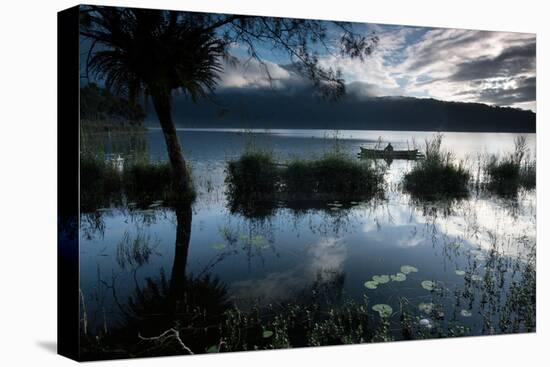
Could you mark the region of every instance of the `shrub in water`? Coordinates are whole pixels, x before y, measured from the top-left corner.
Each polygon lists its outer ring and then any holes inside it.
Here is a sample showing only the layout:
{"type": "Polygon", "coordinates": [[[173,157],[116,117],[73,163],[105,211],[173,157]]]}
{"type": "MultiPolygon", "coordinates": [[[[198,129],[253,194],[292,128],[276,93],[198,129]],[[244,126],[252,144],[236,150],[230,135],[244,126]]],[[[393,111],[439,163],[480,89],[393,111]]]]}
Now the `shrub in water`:
{"type": "Polygon", "coordinates": [[[341,198],[357,199],[371,196],[380,191],[383,180],[383,171],[365,161],[357,161],[341,153],[333,152],[325,155],[318,160],[306,161],[297,160],[290,162],[283,175],[284,181],[284,189],[289,196],[318,196],[330,199],[341,198]]]}
{"type": "Polygon", "coordinates": [[[124,165],[122,171],[111,162],[106,161],[100,156],[88,154],[82,154],[80,159],[81,209],[84,213],[94,211],[99,208],[121,203],[124,193],[129,201],[148,204],[152,201],[161,199],[173,203],[179,201],[192,202],[196,195],[194,189],[190,189],[189,192],[182,193],[175,190],[171,168],[168,163],[151,163],[144,161],[132,162],[124,165]]]}
{"type": "Polygon", "coordinates": [[[506,196],[509,195],[515,195],[520,187],[527,189],[533,189],[536,185],[536,162],[529,160],[527,144],[525,136],[521,136],[515,139],[515,151],[507,157],[503,159],[499,159],[494,155],[489,158],[485,167],[485,172],[487,180],[488,188],[500,195],[506,196]]]}
{"type": "MultiPolygon", "coordinates": [[[[354,200],[370,197],[381,191],[383,179],[383,171],[368,162],[354,160],[339,152],[331,152],[316,160],[294,160],[286,164],[277,164],[272,155],[265,152],[246,151],[238,160],[228,162],[226,173],[226,179],[228,199],[233,210],[254,214],[259,202],[263,205],[274,204],[279,200],[288,201],[349,199],[354,200]]],[[[265,210],[260,212],[265,214],[270,212],[265,210]]]]}
{"type": "Polygon", "coordinates": [[[238,199],[239,198],[250,200],[262,200],[272,195],[278,191],[279,179],[279,174],[277,164],[271,154],[267,152],[247,151],[238,160],[229,162],[226,171],[226,182],[230,197],[238,199]]]}
{"type": "Polygon", "coordinates": [[[94,155],[88,154],[82,154],[80,158],[80,205],[83,212],[95,211],[98,208],[108,206],[110,202],[120,196],[122,185],[119,173],[113,165],[94,155]]]}
{"type": "Polygon", "coordinates": [[[468,183],[470,178],[470,174],[462,164],[455,164],[452,154],[441,150],[441,145],[443,136],[438,134],[430,141],[426,141],[425,159],[418,162],[414,168],[404,176],[404,188],[414,196],[425,199],[460,198],[468,195],[468,183]]]}
{"type": "MultiPolygon", "coordinates": [[[[123,181],[126,194],[131,201],[144,202],[161,199],[168,201],[193,201],[196,195],[193,189],[188,192],[183,193],[177,191],[173,182],[173,174],[169,163],[159,163],[137,162],[124,168],[123,173],[123,181]]],[[[190,187],[194,187],[191,183],[190,187]]]]}

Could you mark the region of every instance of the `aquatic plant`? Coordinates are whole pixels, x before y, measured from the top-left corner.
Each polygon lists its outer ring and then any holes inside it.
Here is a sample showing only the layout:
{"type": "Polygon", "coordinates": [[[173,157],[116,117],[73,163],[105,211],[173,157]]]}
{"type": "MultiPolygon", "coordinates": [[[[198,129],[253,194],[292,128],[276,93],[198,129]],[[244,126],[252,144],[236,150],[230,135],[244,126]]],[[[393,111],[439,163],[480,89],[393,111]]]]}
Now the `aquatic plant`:
{"type": "Polygon", "coordinates": [[[374,275],[372,278],[372,280],[379,284],[384,284],[389,282],[390,281],[390,277],[387,275],[374,275]]]}
{"type": "Polygon", "coordinates": [[[361,161],[353,159],[340,150],[334,150],[324,154],[320,159],[306,160],[292,160],[282,172],[283,190],[291,197],[301,197],[305,195],[313,197],[360,199],[372,196],[381,191],[383,182],[383,170],[369,161],[361,161]]]}
{"type": "Polygon", "coordinates": [[[514,152],[502,158],[495,155],[489,156],[485,163],[484,169],[487,187],[492,191],[502,196],[514,196],[520,187],[528,190],[536,188],[536,160],[530,158],[530,154],[525,136],[520,136],[515,139],[515,148],[514,152]]]}
{"type": "Polygon", "coordinates": [[[415,273],[419,271],[418,270],[416,267],[408,265],[404,265],[400,267],[401,273],[402,273],[406,275],[411,273],[415,273]]]}
{"type": "Polygon", "coordinates": [[[151,238],[151,236],[140,231],[135,236],[131,236],[129,232],[126,231],[122,239],[118,242],[117,247],[116,261],[122,269],[131,268],[136,268],[148,263],[150,258],[155,252],[156,247],[160,244],[160,240],[156,238],[151,238]]]}
{"type": "Polygon", "coordinates": [[[248,150],[241,156],[237,160],[229,161],[226,168],[226,183],[231,197],[238,198],[245,198],[248,200],[263,200],[267,197],[277,192],[280,179],[279,169],[272,153],[267,151],[252,150],[248,150]]]}
{"type": "Polygon", "coordinates": [[[452,153],[443,151],[441,147],[443,136],[442,134],[437,134],[430,140],[426,140],[425,155],[425,159],[418,161],[411,171],[405,174],[403,180],[403,185],[406,191],[410,192],[415,198],[433,200],[459,198],[464,197],[468,195],[468,183],[471,175],[461,160],[457,165],[452,153]]]}
{"type": "Polygon", "coordinates": [[[369,289],[377,289],[379,283],[375,281],[371,280],[364,283],[364,286],[369,289]]]}
{"type": "Polygon", "coordinates": [[[92,212],[101,207],[109,206],[112,201],[120,200],[120,195],[123,187],[121,178],[119,173],[113,165],[96,155],[89,153],[83,153],[80,157],[80,207],[83,212],[92,212]]]}
{"type": "Polygon", "coordinates": [[[433,281],[429,280],[425,280],[421,282],[422,289],[423,288],[429,291],[432,291],[436,289],[436,285],[438,285],[433,281]]]}
{"type": "MultiPolygon", "coordinates": [[[[381,303],[370,306],[366,297],[364,304],[348,299],[328,302],[325,298],[301,298],[261,306],[257,304],[244,310],[227,302],[224,286],[211,280],[190,278],[181,284],[180,291],[176,291],[166,280],[152,282],[148,280],[147,286],[137,291],[128,306],[124,307],[129,322],[120,330],[115,329],[96,337],[90,332],[82,336],[84,357],[91,359],[98,355],[123,357],[131,355],[151,355],[211,353],[235,351],[346,344],[350,343],[381,342],[402,339],[406,340],[451,337],[470,335],[471,331],[465,324],[468,318],[478,317],[478,310],[474,313],[469,304],[472,300],[468,294],[471,285],[466,282],[464,289],[458,289],[455,294],[465,298],[457,299],[453,319],[445,319],[443,298],[432,292],[432,302],[411,303],[409,299],[403,297],[399,299],[399,310],[395,313],[392,305],[381,303]]],[[[487,322],[493,322],[488,329],[483,329],[482,333],[494,333],[493,327],[499,327],[501,332],[533,331],[535,327],[536,306],[534,254],[524,262],[515,263],[513,272],[517,274],[505,294],[498,293],[505,297],[504,304],[496,308],[493,304],[491,283],[484,281],[474,286],[481,291],[480,297],[487,302],[487,308],[478,309],[480,314],[487,322]]],[[[420,284],[427,290],[436,290],[438,283],[433,280],[425,280],[420,284]]],[[[490,271],[488,276],[498,278],[498,272],[490,271]]],[[[385,280],[385,275],[375,275],[377,280],[385,280]]],[[[487,265],[498,268],[498,262],[487,265]]]]}
{"type": "Polygon", "coordinates": [[[381,316],[379,317],[385,318],[390,317],[393,311],[392,307],[386,304],[377,304],[372,307],[372,310],[378,312],[378,314],[381,316]]]}
{"type": "Polygon", "coordinates": [[[192,202],[197,198],[192,179],[189,184],[189,190],[185,192],[180,192],[175,189],[171,168],[168,163],[160,162],[149,162],[145,160],[127,160],[122,167],[118,167],[101,155],[87,153],[80,156],[80,188],[81,210],[85,213],[109,208],[112,203],[119,205],[125,200],[130,203],[129,207],[144,206],[148,209],[154,209],[164,203],[173,204],[180,202],[192,202]]]}
{"type": "MultiPolygon", "coordinates": [[[[277,203],[281,202],[296,203],[303,203],[309,200],[319,201],[338,200],[350,200],[369,199],[382,192],[383,178],[383,170],[370,162],[360,161],[351,158],[339,150],[330,151],[318,159],[304,160],[295,160],[285,163],[277,163],[272,153],[259,150],[248,150],[236,160],[228,161],[226,168],[227,197],[231,208],[235,211],[247,214],[256,214],[257,208],[275,208],[277,203]]],[[[330,203],[328,210],[337,211],[344,205],[340,203],[330,203]]]]}
{"type": "Polygon", "coordinates": [[[191,178],[186,192],[179,191],[174,183],[172,169],[169,163],[165,162],[158,162],[154,163],[146,162],[136,162],[124,168],[122,173],[125,192],[129,200],[140,202],[151,202],[155,200],[162,199],[169,202],[183,201],[188,202],[192,202],[196,196],[193,183],[191,178]]]}
{"type": "Polygon", "coordinates": [[[392,281],[399,282],[405,281],[407,278],[405,274],[401,273],[397,273],[394,275],[390,275],[390,278],[392,281]]]}

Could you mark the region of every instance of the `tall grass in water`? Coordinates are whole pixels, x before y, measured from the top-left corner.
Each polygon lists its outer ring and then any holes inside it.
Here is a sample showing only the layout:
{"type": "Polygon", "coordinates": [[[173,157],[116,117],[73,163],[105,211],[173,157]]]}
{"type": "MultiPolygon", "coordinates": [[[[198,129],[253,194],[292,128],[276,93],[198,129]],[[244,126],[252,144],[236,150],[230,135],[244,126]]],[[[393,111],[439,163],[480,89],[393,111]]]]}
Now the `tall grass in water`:
{"type": "Polygon", "coordinates": [[[154,163],[143,161],[138,161],[124,168],[122,174],[125,192],[129,200],[139,202],[148,202],[160,199],[170,202],[191,202],[195,199],[196,195],[193,184],[190,185],[191,189],[187,192],[178,192],[174,184],[173,175],[170,164],[165,162],[160,162],[154,163]]]}
{"type": "Polygon", "coordinates": [[[468,185],[470,178],[470,174],[462,161],[456,163],[453,152],[443,151],[441,147],[443,136],[442,134],[437,134],[430,140],[426,140],[425,145],[425,159],[418,162],[411,171],[404,176],[404,188],[417,198],[426,199],[439,199],[460,198],[468,195],[468,185]]]}
{"type": "Polygon", "coordinates": [[[267,151],[247,149],[239,159],[228,162],[226,170],[226,182],[230,195],[237,200],[241,199],[258,200],[264,200],[279,191],[280,179],[280,169],[272,153],[267,151]]]}
{"type": "Polygon", "coordinates": [[[532,189],[536,187],[536,160],[530,158],[530,154],[525,136],[520,136],[515,139],[515,148],[514,152],[504,158],[500,158],[495,155],[491,155],[487,161],[484,169],[488,187],[492,191],[504,196],[516,194],[519,188],[532,189]]]}
{"type": "Polygon", "coordinates": [[[290,199],[307,196],[323,199],[361,199],[371,197],[382,191],[383,179],[383,170],[369,161],[353,159],[339,149],[335,149],[326,153],[318,159],[310,160],[291,160],[283,173],[283,188],[290,199]]]}
{"type": "Polygon", "coordinates": [[[141,160],[126,161],[122,169],[112,162],[106,160],[100,155],[85,153],[80,156],[80,191],[81,208],[82,212],[89,212],[112,204],[119,205],[124,197],[129,201],[146,204],[154,200],[162,200],[173,203],[182,201],[192,202],[196,195],[194,189],[184,193],[178,192],[173,184],[173,179],[170,164],[161,162],[157,163],[141,160]]]}
{"type": "Polygon", "coordinates": [[[290,202],[304,200],[357,200],[371,197],[382,191],[383,177],[384,171],[368,161],[359,161],[349,157],[340,149],[335,148],[316,159],[305,160],[297,159],[279,164],[271,152],[256,150],[246,150],[242,156],[237,159],[227,163],[226,178],[228,200],[233,208],[254,208],[259,203],[264,204],[281,200],[290,202]]]}
{"type": "Polygon", "coordinates": [[[110,202],[115,201],[119,198],[122,190],[122,181],[119,173],[114,165],[106,163],[104,160],[93,154],[81,154],[80,161],[80,205],[83,212],[93,211],[100,207],[107,206],[110,202]]]}

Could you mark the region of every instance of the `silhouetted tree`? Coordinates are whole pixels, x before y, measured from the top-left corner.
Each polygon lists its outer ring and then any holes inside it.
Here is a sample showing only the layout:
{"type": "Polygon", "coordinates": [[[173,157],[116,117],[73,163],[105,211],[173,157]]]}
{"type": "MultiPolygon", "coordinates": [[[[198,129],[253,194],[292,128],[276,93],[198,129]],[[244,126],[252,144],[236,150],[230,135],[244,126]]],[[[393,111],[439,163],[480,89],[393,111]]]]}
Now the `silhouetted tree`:
{"type": "MultiPolygon", "coordinates": [[[[311,20],[186,12],[95,6],[84,6],[81,10],[81,36],[90,40],[91,45],[86,64],[86,70],[105,80],[106,88],[127,94],[129,100],[135,100],[143,92],[150,96],[164,134],[170,161],[176,182],[183,191],[189,188],[189,175],[171,113],[171,97],[175,90],[190,96],[194,100],[207,95],[215,89],[219,74],[223,69],[222,58],[230,58],[228,48],[230,44],[237,43],[246,46],[251,59],[255,59],[264,67],[267,77],[271,80],[268,68],[258,52],[259,46],[266,45],[270,48],[284,51],[297,71],[309,78],[323,95],[332,98],[337,98],[345,93],[344,81],[339,71],[320,66],[318,54],[321,47],[330,53],[335,51],[328,39],[327,22],[311,20]]],[[[354,32],[350,23],[334,22],[340,55],[361,59],[371,54],[379,39],[374,34],[360,35],[354,32]]]]}

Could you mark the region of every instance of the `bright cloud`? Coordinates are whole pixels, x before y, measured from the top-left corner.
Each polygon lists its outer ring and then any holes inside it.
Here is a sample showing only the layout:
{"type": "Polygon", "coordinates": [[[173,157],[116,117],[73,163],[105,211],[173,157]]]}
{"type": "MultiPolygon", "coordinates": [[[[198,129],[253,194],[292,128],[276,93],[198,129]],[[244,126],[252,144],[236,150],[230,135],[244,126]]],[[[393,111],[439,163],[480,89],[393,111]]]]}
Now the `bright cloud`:
{"type": "MultiPolygon", "coordinates": [[[[320,55],[320,66],[340,69],[348,85],[348,91],[359,96],[397,96],[427,97],[450,101],[478,102],[502,106],[511,106],[535,110],[536,72],[536,35],[520,33],[394,26],[370,24],[361,28],[368,32],[375,31],[380,41],[374,53],[364,61],[342,57],[336,52],[320,55]]],[[[273,88],[282,90],[304,87],[308,83],[287,65],[271,61],[262,64],[257,61],[242,58],[238,65],[227,65],[222,76],[221,86],[237,88],[273,88]],[[272,76],[271,82],[267,76],[267,72],[272,76]]]]}

